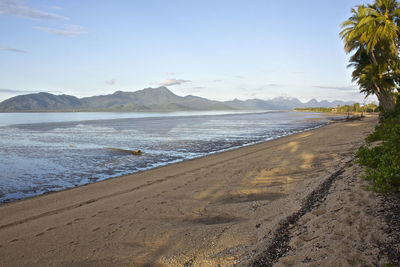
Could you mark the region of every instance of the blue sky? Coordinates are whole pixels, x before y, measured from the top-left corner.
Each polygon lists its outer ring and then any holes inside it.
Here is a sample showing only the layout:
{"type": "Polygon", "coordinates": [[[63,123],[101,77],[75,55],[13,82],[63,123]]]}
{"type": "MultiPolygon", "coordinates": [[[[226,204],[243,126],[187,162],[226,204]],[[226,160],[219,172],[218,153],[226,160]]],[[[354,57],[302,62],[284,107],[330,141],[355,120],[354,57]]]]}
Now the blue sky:
{"type": "Polygon", "coordinates": [[[111,93],[117,90],[134,91],[149,87],[167,86],[170,90],[179,95],[191,94],[218,100],[259,98],[268,99],[279,96],[296,97],[304,101],[312,98],[332,100],[336,99],[362,101],[363,95],[359,94],[357,86],[351,83],[351,70],[346,68],[349,60],[343,49],[343,44],[339,37],[340,23],[350,17],[350,9],[363,1],[343,0],[290,0],[286,1],[258,0],[119,0],[112,1],[91,0],[0,0],[0,101],[19,94],[43,91],[70,94],[80,97],[111,93]]]}

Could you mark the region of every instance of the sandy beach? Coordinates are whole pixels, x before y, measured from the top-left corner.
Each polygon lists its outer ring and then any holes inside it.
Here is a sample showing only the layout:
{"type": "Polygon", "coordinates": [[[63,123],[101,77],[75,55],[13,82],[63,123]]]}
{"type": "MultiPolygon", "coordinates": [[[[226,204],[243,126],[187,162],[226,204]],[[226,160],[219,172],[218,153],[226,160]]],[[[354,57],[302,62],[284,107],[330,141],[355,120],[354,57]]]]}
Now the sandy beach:
{"type": "MultiPolygon", "coordinates": [[[[364,143],[364,138],[372,132],[377,122],[377,117],[367,117],[362,120],[334,122],[324,127],[259,144],[162,167],[85,186],[7,204],[0,205],[0,266],[230,266],[234,265],[247,266],[261,257],[266,248],[270,246],[280,222],[301,209],[307,197],[329,178],[336,174],[339,178],[335,180],[323,205],[301,217],[291,229],[291,252],[278,263],[283,266],[301,262],[306,265],[312,250],[320,237],[335,240],[337,246],[341,247],[343,233],[338,230],[353,231],[352,225],[359,224],[347,222],[365,215],[352,213],[368,201],[372,193],[363,190],[355,177],[362,171],[350,165],[357,148],[364,143]],[[347,223],[345,227],[335,225],[331,233],[322,232],[313,235],[311,225],[326,224],[338,218],[347,223]],[[345,206],[358,196],[366,202],[345,206]],[[357,192],[352,194],[351,188],[357,188],[357,192]]],[[[372,232],[368,239],[369,251],[375,252],[374,243],[380,240],[364,222],[357,228],[361,233],[347,238],[360,243],[364,232],[372,232]]],[[[374,255],[364,256],[359,254],[348,257],[374,262],[374,255]]],[[[331,255],[343,255],[352,244],[348,244],[331,255]]],[[[325,258],[322,254],[315,263],[321,263],[325,258]]],[[[352,265],[344,259],[338,263],[352,265]]],[[[374,217],[372,210],[370,216],[374,217]]]]}

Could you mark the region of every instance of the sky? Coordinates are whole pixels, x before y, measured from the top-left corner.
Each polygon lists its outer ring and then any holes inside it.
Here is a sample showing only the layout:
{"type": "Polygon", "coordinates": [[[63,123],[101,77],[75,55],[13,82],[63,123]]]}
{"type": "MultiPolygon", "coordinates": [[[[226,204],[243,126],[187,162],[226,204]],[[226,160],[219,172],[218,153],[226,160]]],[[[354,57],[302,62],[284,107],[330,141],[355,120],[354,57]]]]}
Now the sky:
{"type": "Polygon", "coordinates": [[[104,0],[0,0],[0,101],[16,95],[39,92],[48,92],[56,94],[68,94],[81,97],[113,93],[118,90],[135,91],[150,87],[166,86],[177,95],[193,95],[219,100],[285,97],[296,97],[305,102],[313,98],[319,100],[353,100],[361,102],[364,98],[356,84],[351,82],[351,69],[347,68],[349,56],[344,52],[342,40],[338,37],[341,23],[349,17],[351,8],[364,2],[353,0],[293,0],[281,1],[273,0],[104,0]]]}

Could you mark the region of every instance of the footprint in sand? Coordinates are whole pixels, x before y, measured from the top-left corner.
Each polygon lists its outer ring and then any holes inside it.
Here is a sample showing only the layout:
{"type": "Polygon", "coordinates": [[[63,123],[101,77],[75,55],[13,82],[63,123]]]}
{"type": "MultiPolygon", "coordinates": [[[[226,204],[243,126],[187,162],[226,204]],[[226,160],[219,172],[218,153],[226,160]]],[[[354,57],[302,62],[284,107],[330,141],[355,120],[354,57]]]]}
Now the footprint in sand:
{"type": "Polygon", "coordinates": [[[67,225],[71,225],[75,222],[77,222],[81,220],[83,220],[83,218],[78,218],[74,219],[74,220],[67,223],[65,224],[67,225]]]}
{"type": "Polygon", "coordinates": [[[56,251],[56,249],[51,249],[46,252],[48,253],[52,253],[56,251]]]}
{"type": "Polygon", "coordinates": [[[25,239],[16,238],[18,239],[14,239],[10,241],[9,242],[11,243],[19,241],[23,241],[25,239]]]}
{"type": "Polygon", "coordinates": [[[326,209],[321,208],[323,209],[318,209],[312,212],[312,214],[316,216],[320,216],[326,213],[326,209]]]}
{"type": "Polygon", "coordinates": [[[79,245],[79,242],[77,241],[73,241],[69,242],[69,244],[70,246],[74,246],[79,245]]]}

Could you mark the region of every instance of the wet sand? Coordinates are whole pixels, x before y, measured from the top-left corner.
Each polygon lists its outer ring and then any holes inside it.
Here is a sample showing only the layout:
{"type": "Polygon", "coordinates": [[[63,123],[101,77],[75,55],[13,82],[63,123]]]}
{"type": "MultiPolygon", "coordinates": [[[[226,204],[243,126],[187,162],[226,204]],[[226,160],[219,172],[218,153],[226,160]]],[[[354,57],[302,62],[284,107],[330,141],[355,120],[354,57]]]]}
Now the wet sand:
{"type": "Polygon", "coordinates": [[[377,118],[366,118],[360,121],[337,122],[318,129],[259,144],[122,177],[0,206],[0,265],[7,266],[174,266],[216,266],[247,265],[255,260],[270,243],[279,222],[300,209],[306,197],[332,174],[345,167],[352,159],[354,152],[362,143],[366,135],[372,132],[377,122],[377,118]]]}

